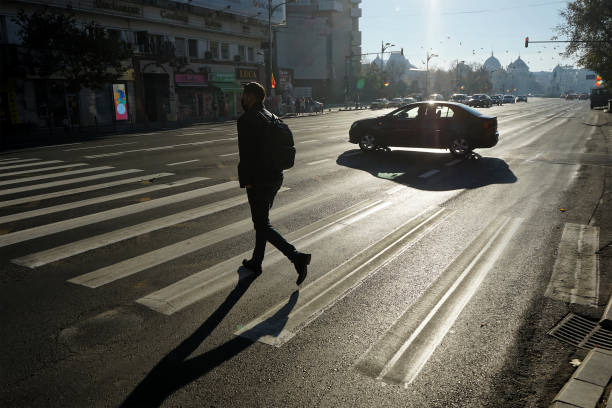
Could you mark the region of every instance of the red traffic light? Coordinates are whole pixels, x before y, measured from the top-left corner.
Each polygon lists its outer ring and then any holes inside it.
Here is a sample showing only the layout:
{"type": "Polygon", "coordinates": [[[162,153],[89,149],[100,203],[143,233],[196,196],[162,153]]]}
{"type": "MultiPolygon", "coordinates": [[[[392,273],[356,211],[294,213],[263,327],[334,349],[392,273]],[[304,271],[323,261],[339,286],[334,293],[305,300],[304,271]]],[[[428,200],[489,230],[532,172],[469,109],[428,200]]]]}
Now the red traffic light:
{"type": "Polygon", "coordinates": [[[527,48],[529,43],[529,37],[526,37],[525,40],[525,48],[527,48]]]}

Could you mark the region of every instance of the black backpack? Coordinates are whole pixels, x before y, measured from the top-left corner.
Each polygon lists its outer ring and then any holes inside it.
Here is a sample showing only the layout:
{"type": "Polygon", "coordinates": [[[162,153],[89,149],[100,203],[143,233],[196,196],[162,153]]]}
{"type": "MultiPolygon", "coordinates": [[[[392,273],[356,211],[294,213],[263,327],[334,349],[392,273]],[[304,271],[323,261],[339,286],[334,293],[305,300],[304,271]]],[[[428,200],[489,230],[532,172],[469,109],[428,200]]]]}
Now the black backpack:
{"type": "Polygon", "coordinates": [[[273,168],[277,170],[285,170],[293,167],[294,165],[296,150],[294,146],[293,134],[288,126],[279,118],[270,112],[264,111],[271,116],[262,113],[268,123],[268,133],[265,140],[264,149],[265,154],[271,163],[273,168]]]}

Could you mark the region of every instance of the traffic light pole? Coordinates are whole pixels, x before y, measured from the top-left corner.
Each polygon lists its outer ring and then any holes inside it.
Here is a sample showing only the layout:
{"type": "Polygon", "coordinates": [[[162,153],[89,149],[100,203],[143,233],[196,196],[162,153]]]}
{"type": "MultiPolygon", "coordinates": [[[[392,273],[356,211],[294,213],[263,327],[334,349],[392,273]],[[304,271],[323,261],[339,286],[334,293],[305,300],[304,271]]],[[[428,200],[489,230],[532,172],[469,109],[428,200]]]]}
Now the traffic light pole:
{"type": "Polygon", "coordinates": [[[346,94],[345,99],[347,98],[351,91],[353,87],[352,86],[353,81],[352,74],[353,74],[352,67],[352,62],[350,59],[358,57],[360,58],[364,56],[375,55],[380,55],[382,61],[382,55],[387,54],[399,54],[404,55],[403,49],[402,47],[401,51],[383,51],[382,53],[376,52],[372,53],[354,54],[349,55],[345,56],[345,67],[350,65],[350,69],[347,75],[348,81],[346,88],[346,94]]]}

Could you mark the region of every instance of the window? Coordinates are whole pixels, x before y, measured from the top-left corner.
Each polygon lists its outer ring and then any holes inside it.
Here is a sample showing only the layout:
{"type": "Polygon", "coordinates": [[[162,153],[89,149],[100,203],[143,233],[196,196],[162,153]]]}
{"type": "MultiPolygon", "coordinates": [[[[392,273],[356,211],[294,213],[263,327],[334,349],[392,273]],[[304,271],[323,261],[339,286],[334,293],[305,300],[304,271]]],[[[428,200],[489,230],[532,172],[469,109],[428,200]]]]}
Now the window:
{"type": "Polygon", "coordinates": [[[454,111],[447,106],[437,106],[436,111],[436,117],[442,119],[448,118],[452,118],[454,115],[454,111]]]}
{"type": "Polygon", "coordinates": [[[198,47],[197,40],[193,39],[189,39],[188,41],[189,53],[189,57],[192,58],[198,58],[198,47]]]}
{"type": "Polygon", "coordinates": [[[229,50],[229,44],[225,43],[222,43],[221,46],[221,59],[224,60],[228,60],[230,59],[229,50]]]}
{"type": "Polygon", "coordinates": [[[185,39],[183,38],[176,37],[175,40],[175,44],[176,56],[181,57],[185,57],[186,55],[185,39]]]}
{"type": "Polygon", "coordinates": [[[246,61],[247,59],[246,51],[246,47],[242,45],[239,45],[238,48],[238,54],[240,57],[241,61],[246,61]]]}
{"type": "Polygon", "coordinates": [[[396,119],[413,119],[417,117],[419,112],[419,107],[418,106],[412,108],[408,110],[405,109],[398,112],[394,115],[396,119]]]}
{"type": "Polygon", "coordinates": [[[215,41],[211,41],[210,44],[210,49],[211,55],[213,59],[218,60],[219,58],[219,42],[215,41]]]}
{"type": "Polygon", "coordinates": [[[247,61],[249,62],[253,62],[254,60],[254,49],[252,47],[248,47],[247,52],[247,61]]]}

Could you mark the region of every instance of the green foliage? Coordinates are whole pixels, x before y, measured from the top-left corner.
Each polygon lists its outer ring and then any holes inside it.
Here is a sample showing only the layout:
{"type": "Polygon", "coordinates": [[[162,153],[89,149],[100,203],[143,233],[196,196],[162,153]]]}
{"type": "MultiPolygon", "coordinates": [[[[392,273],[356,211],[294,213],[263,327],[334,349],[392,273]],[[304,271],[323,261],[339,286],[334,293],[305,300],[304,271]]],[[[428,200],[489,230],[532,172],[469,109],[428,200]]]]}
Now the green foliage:
{"type": "Polygon", "coordinates": [[[92,21],[84,23],[78,23],[71,12],[59,13],[45,9],[28,14],[21,9],[14,20],[20,27],[19,34],[22,40],[22,46],[27,49],[30,73],[43,77],[58,76],[65,79],[69,88],[77,89],[83,86],[93,88],[99,88],[105,83],[115,82],[126,70],[122,63],[131,56],[131,52],[115,32],[110,31],[92,21]]]}
{"type": "Polygon", "coordinates": [[[567,46],[563,55],[567,57],[576,56],[580,65],[601,75],[608,87],[612,81],[612,6],[610,0],[574,0],[560,13],[564,20],[564,24],[557,26],[555,31],[573,41],[589,41],[586,43],[572,42],[567,46]]]}

